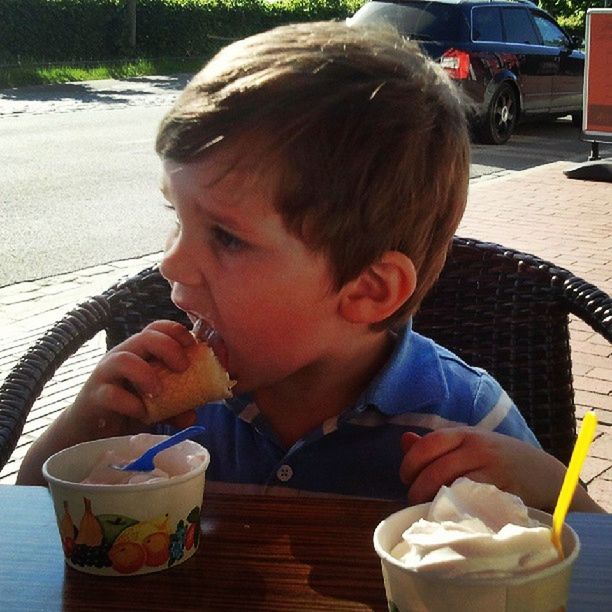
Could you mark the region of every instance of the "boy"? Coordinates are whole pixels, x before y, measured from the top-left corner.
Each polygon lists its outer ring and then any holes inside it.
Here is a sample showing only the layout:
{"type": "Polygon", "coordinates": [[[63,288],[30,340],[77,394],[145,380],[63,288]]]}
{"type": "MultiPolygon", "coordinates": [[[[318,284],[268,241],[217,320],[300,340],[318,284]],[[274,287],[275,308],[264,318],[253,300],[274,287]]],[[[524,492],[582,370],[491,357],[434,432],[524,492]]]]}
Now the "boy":
{"type": "MultiPolygon", "coordinates": [[[[237,383],[234,400],[198,408],[196,419],[208,428],[202,441],[212,455],[207,477],[209,490],[337,494],[408,500],[414,504],[432,497],[440,486],[462,475],[494,483],[540,508],[552,507],[564,467],[542,451],[511,400],[488,374],[465,365],[454,355],[411,330],[410,319],[441,270],[468,195],[469,141],[461,101],[441,69],[390,31],[361,30],[332,22],[281,27],[234,44],[221,51],[192,81],[160,126],[156,148],[164,164],[162,192],[177,213],[177,227],[169,239],[160,270],[171,284],[174,303],[210,330],[213,347],[237,383]]],[[[142,395],[159,393],[160,384],[148,360],[157,359],[178,372],[187,367],[184,348],[194,340],[181,325],[160,320],[106,354],[74,402],[41,437],[24,460],[20,481],[36,480],[43,460],[55,450],[83,440],[144,430],[142,395]]]]}

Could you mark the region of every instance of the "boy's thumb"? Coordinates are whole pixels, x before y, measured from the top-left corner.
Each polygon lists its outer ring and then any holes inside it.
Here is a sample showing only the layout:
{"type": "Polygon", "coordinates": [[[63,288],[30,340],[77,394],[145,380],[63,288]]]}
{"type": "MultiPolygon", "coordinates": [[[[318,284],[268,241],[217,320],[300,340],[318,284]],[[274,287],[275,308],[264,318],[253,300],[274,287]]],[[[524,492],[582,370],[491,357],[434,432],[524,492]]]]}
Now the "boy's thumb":
{"type": "Polygon", "coordinates": [[[417,440],[422,436],[413,432],[404,432],[401,437],[401,447],[404,454],[406,454],[417,440]]]}

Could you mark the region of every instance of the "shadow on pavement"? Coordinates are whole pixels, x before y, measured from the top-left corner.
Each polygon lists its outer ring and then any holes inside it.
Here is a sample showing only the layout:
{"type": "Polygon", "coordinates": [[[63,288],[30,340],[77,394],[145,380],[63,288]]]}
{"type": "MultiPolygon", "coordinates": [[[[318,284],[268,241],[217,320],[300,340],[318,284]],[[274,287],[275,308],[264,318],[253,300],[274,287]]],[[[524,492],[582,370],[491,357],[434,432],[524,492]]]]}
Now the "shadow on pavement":
{"type": "Polygon", "coordinates": [[[39,85],[0,90],[0,101],[45,101],[49,102],[70,100],[82,103],[127,104],[136,96],[141,98],[166,94],[170,91],[180,92],[191,78],[192,74],[178,74],[180,75],[141,77],[128,79],[75,82],[53,85],[39,85]]]}
{"type": "MultiPolygon", "coordinates": [[[[591,143],[581,139],[581,128],[574,127],[568,119],[541,119],[520,123],[509,141],[502,145],[481,145],[473,142],[472,153],[472,164],[478,167],[498,168],[507,171],[521,171],[535,166],[558,161],[586,162],[591,149],[591,143]]],[[[612,145],[600,144],[600,157],[612,156],[612,145]]]]}

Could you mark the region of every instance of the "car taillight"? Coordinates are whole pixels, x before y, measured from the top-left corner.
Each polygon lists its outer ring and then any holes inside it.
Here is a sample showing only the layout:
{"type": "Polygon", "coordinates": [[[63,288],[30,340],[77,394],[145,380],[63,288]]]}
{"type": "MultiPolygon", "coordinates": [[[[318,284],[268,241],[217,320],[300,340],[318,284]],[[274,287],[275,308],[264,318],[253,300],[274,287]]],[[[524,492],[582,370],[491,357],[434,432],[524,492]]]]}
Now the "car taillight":
{"type": "Polygon", "coordinates": [[[453,49],[449,49],[440,57],[440,64],[447,72],[450,77],[454,79],[467,79],[469,75],[470,61],[469,53],[453,49]]]}

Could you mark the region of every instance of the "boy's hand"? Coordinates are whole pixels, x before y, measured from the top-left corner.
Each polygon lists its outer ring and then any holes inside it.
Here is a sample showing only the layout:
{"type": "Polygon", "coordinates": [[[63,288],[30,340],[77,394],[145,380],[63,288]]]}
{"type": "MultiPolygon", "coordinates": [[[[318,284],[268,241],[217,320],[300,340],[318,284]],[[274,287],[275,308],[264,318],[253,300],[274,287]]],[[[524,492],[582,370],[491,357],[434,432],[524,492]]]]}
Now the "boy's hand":
{"type": "MultiPolygon", "coordinates": [[[[142,420],[146,413],[140,394],[158,394],[162,386],[153,367],[149,364],[153,360],[160,361],[173,371],[184,371],[190,365],[183,349],[196,341],[187,329],[175,322],[162,320],[154,322],[107,353],[95,368],[77,396],[73,404],[61,412],[55,420],[30,447],[21,465],[17,479],[18,484],[46,484],[41,472],[42,463],[52,454],[71,445],[94,439],[142,432],[145,428],[142,420]]],[[[184,421],[188,417],[180,415],[184,421]]]]}
{"type": "Polygon", "coordinates": [[[400,469],[400,478],[408,487],[408,498],[411,505],[431,501],[442,485],[450,485],[457,477],[466,476],[475,481],[492,484],[503,490],[519,496],[526,505],[550,511],[554,506],[565,471],[563,464],[549,454],[526,443],[505,435],[466,427],[437,430],[422,437],[412,433],[402,435],[402,448],[405,454],[400,469]]]}
{"type": "Polygon", "coordinates": [[[106,436],[123,434],[136,427],[134,421],[141,421],[146,414],[141,395],[150,395],[154,397],[161,392],[161,384],[154,368],[151,367],[151,361],[157,360],[173,371],[180,372],[186,370],[189,365],[184,349],[195,342],[191,333],[181,324],[164,319],[150,324],[139,333],[126,340],[109,351],[100,361],[80,391],[73,404],[68,410],[89,424],[87,428],[93,428],[92,434],[98,433],[106,436]]]}

